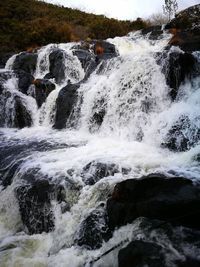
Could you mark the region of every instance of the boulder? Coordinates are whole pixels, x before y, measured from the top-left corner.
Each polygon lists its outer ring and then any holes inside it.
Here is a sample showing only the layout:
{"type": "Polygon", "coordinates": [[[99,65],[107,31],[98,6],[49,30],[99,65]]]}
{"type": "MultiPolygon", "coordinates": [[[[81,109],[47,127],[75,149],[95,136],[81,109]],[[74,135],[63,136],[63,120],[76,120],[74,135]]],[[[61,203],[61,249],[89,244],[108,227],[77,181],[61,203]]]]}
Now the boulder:
{"type": "Polygon", "coordinates": [[[164,257],[163,252],[163,248],[155,243],[141,240],[137,240],[130,242],[127,246],[119,251],[118,257],[119,267],[141,267],[145,266],[152,267],[164,267],[165,265],[164,257]]]}
{"type": "Polygon", "coordinates": [[[30,113],[27,109],[22,100],[19,96],[15,96],[15,103],[14,107],[15,111],[14,114],[14,118],[12,127],[16,127],[21,129],[25,127],[30,127],[32,124],[32,118],[30,113]]]}
{"type": "Polygon", "coordinates": [[[125,247],[120,250],[118,254],[118,266],[121,267],[127,266],[125,267],[142,267],[146,266],[151,267],[169,267],[173,266],[178,267],[183,267],[190,266],[195,267],[200,266],[200,261],[198,256],[200,252],[199,240],[200,236],[200,231],[183,227],[174,227],[171,225],[162,221],[154,220],[150,220],[146,218],[138,218],[133,224],[133,231],[129,233],[129,237],[130,243],[125,247]],[[191,253],[192,250],[195,253],[191,253]]]}
{"type": "Polygon", "coordinates": [[[178,13],[175,18],[168,23],[165,27],[165,29],[169,30],[173,35],[173,36],[169,43],[171,45],[178,46],[184,51],[188,52],[199,51],[200,49],[200,31],[199,27],[200,21],[200,4],[193,6],[186,9],[178,13]]]}
{"type": "Polygon", "coordinates": [[[56,110],[55,123],[53,127],[56,129],[62,129],[66,127],[66,125],[67,121],[72,113],[74,105],[76,104],[77,98],[78,95],[77,90],[80,86],[80,84],[79,83],[75,84],[71,84],[69,81],[68,84],[63,88],[60,91],[56,101],[56,110]]]}
{"type": "Polygon", "coordinates": [[[61,83],[64,81],[65,77],[65,67],[64,63],[65,57],[66,56],[64,51],[60,49],[55,49],[54,51],[50,53],[49,58],[49,62],[50,64],[49,69],[49,73],[45,75],[44,79],[50,79],[54,78],[56,83],[60,84],[61,83]]]}
{"type": "Polygon", "coordinates": [[[117,184],[114,189],[112,196],[107,202],[107,210],[109,221],[109,226],[112,230],[117,227],[133,222],[137,218],[143,216],[152,219],[157,219],[169,221],[173,224],[196,228],[199,228],[200,223],[200,219],[198,219],[200,200],[200,184],[194,185],[191,180],[179,177],[169,178],[159,174],[151,174],[151,175],[142,177],[139,179],[130,179],[117,184]]]}
{"type": "Polygon", "coordinates": [[[46,179],[35,180],[34,173],[30,173],[29,175],[34,177],[29,177],[29,181],[33,181],[31,184],[23,185],[17,187],[15,192],[19,205],[20,212],[22,221],[24,225],[27,229],[29,234],[39,234],[43,232],[51,232],[54,228],[54,215],[52,210],[51,201],[54,200],[58,201],[62,201],[63,196],[62,195],[62,190],[63,190],[62,186],[52,184],[46,179]]]}
{"type": "Polygon", "coordinates": [[[101,60],[105,60],[110,59],[114,57],[118,56],[118,52],[116,50],[115,45],[112,44],[106,41],[96,40],[94,40],[90,43],[92,43],[92,50],[96,56],[96,61],[99,62],[101,60]]]}
{"type": "Polygon", "coordinates": [[[41,107],[42,105],[46,100],[46,99],[51,92],[55,89],[55,84],[46,79],[37,79],[33,81],[33,83],[35,86],[35,96],[38,107],[41,107]]]}
{"type": "Polygon", "coordinates": [[[18,89],[24,94],[28,95],[28,91],[29,87],[32,83],[34,79],[34,78],[31,74],[26,72],[22,70],[17,70],[14,72],[18,80],[18,89]]]}
{"type": "Polygon", "coordinates": [[[35,53],[31,53],[23,52],[19,54],[16,57],[12,67],[13,70],[17,71],[21,70],[32,75],[34,75],[35,69],[36,69],[37,59],[38,55],[35,53]]]}
{"type": "Polygon", "coordinates": [[[182,115],[172,126],[169,130],[167,134],[164,138],[164,140],[161,145],[162,147],[167,148],[173,151],[177,152],[181,152],[189,150],[192,147],[197,144],[200,140],[200,129],[196,123],[197,119],[198,121],[198,117],[197,116],[196,120],[190,120],[188,116],[184,115],[182,115]]]}
{"type": "Polygon", "coordinates": [[[103,205],[98,208],[93,210],[80,224],[79,228],[76,234],[75,243],[78,245],[90,250],[97,249],[101,247],[104,240],[106,240],[107,241],[110,237],[110,232],[108,228],[107,221],[107,216],[105,210],[105,209],[103,205]]]}
{"type": "Polygon", "coordinates": [[[93,185],[100,180],[105,177],[109,176],[113,176],[114,174],[119,172],[119,169],[117,165],[113,164],[109,164],[100,162],[93,161],[89,163],[84,167],[81,175],[83,180],[86,185],[93,185]]]}

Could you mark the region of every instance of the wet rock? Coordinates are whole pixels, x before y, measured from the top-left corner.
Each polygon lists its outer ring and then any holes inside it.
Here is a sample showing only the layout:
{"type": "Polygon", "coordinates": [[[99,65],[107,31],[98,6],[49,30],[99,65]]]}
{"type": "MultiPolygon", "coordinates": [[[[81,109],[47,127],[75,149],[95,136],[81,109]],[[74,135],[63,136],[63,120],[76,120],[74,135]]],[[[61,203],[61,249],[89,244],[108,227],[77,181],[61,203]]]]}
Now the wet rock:
{"type": "Polygon", "coordinates": [[[104,240],[106,240],[106,241],[110,238],[110,234],[107,223],[107,216],[105,212],[105,208],[101,207],[98,208],[93,210],[81,223],[78,231],[76,235],[75,242],[77,245],[82,246],[90,250],[96,249],[100,248],[104,240]]]}
{"type": "Polygon", "coordinates": [[[192,54],[186,53],[179,53],[173,52],[169,54],[168,62],[166,66],[165,74],[167,83],[171,89],[170,94],[172,100],[175,100],[178,92],[179,86],[180,86],[182,82],[184,82],[186,78],[190,79],[195,76],[195,71],[197,67],[197,62],[195,58],[192,54]]]}
{"type": "Polygon", "coordinates": [[[186,116],[182,115],[179,119],[179,120],[175,122],[169,130],[166,136],[165,135],[164,141],[161,145],[162,147],[167,148],[173,151],[180,152],[189,150],[192,147],[199,142],[200,138],[200,129],[196,123],[197,119],[192,121],[186,116]]]}
{"type": "Polygon", "coordinates": [[[114,164],[109,164],[100,162],[92,161],[83,168],[83,171],[81,175],[83,180],[86,185],[93,185],[100,180],[105,177],[109,176],[113,176],[114,174],[119,172],[119,167],[114,164]]]}
{"type": "Polygon", "coordinates": [[[79,83],[75,84],[68,83],[65,87],[61,89],[57,98],[56,103],[56,110],[55,123],[53,127],[56,129],[62,129],[66,127],[66,125],[67,121],[72,113],[74,105],[76,104],[77,98],[77,90],[80,86],[80,84],[79,83]]]}
{"type": "Polygon", "coordinates": [[[29,175],[34,177],[27,178],[29,181],[34,180],[31,184],[19,186],[16,190],[16,196],[18,200],[20,211],[22,221],[28,230],[29,234],[39,234],[43,232],[51,232],[54,228],[54,215],[52,210],[51,201],[53,200],[62,201],[62,192],[63,188],[60,186],[51,183],[47,180],[38,180],[34,181],[35,177],[34,176],[35,174],[30,173],[29,175]]]}
{"type": "Polygon", "coordinates": [[[169,43],[171,45],[179,46],[183,51],[191,52],[194,51],[199,51],[200,49],[200,31],[199,27],[200,21],[200,5],[197,5],[190,7],[178,13],[173,20],[170,21],[165,27],[165,29],[169,29],[173,36],[169,43]]]}
{"type": "Polygon", "coordinates": [[[66,56],[63,50],[59,49],[57,49],[50,53],[49,58],[50,65],[49,68],[50,72],[46,75],[45,75],[44,79],[50,79],[54,78],[56,83],[60,84],[61,83],[64,81],[65,75],[65,67],[64,63],[65,57],[66,56]]]}
{"type": "Polygon", "coordinates": [[[141,240],[136,240],[129,243],[128,246],[120,250],[118,257],[119,267],[125,267],[123,266],[130,267],[141,267],[145,266],[152,267],[158,267],[165,266],[164,263],[164,256],[162,252],[163,251],[162,247],[152,242],[149,242],[141,240]]]}
{"type": "Polygon", "coordinates": [[[118,54],[114,45],[106,41],[103,41],[95,40],[93,41],[92,42],[92,49],[97,58],[97,62],[99,62],[101,60],[105,60],[110,59],[114,57],[118,56],[118,54]]]}
{"type": "Polygon", "coordinates": [[[35,96],[38,107],[41,107],[42,105],[46,100],[46,99],[51,92],[55,89],[55,84],[46,79],[37,79],[33,81],[33,83],[35,86],[35,96]]]}
{"type": "Polygon", "coordinates": [[[22,70],[17,70],[14,72],[16,76],[18,79],[18,88],[22,93],[27,95],[28,93],[29,86],[31,85],[34,79],[34,78],[31,74],[26,72],[22,70]]]}
{"type": "Polygon", "coordinates": [[[37,59],[37,54],[35,53],[31,53],[23,52],[19,54],[16,57],[15,61],[14,61],[12,69],[16,71],[22,70],[23,71],[28,73],[32,75],[34,75],[35,69],[36,69],[37,59]]]}
{"type": "Polygon", "coordinates": [[[15,110],[14,123],[13,127],[16,127],[21,129],[25,127],[30,127],[32,124],[32,119],[31,115],[24,104],[23,103],[21,98],[17,96],[15,98],[15,110]]]}
{"type": "Polygon", "coordinates": [[[188,266],[199,266],[200,261],[198,257],[200,250],[199,243],[200,231],[192,229],[181,227],[173,227],[169,223],[165,223],[162,221],[154,220],[150,220],[146,218],[139,218],[133,222],[133,232],[130,231],[129,237],[131,241],[128,245],[120,250],[118,255],[118,259],[119,267],[126,266],[126,267],[133,266],[137,267],[150,266],[154,267],[158,266],[169,267],[173,266],[177,267],[188,266]],[[130,237],[132,233],[132,239],[130,237]]]}
{"type": "Polygon", "coordinates": [[[162,26],[158,25],[154,26],[153,26],[142,29],[141,33],[143,34],[141,35],[145,35],[148,34],[148,38],[151,40],[159,40],[157,39],[161,38],[161,36],[163,33],[162,26]]]}
{"type": "Polygon", "coordinates": [[[109,221],[109,226],[112,230],[117,227],[130,223],[137,218],[142,216],[153,219],[170,220],[172,224],[183,225],[189,227],[199,228],[200,219],[198,219],[200,199],[200,185],[194,185],[191,180],[178,177],[168,178],[163,175],[155,174],[142,177],[139,179],[132,179],[124,181],[116,185],[112,197],[107,202],[107,210],[109,221]]]}

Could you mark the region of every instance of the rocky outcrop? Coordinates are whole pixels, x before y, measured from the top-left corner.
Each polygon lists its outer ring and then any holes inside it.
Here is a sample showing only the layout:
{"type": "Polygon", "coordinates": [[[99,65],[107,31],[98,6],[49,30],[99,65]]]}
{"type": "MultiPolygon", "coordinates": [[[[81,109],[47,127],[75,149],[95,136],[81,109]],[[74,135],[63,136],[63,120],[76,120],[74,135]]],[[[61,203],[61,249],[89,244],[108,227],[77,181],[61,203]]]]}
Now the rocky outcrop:
{"type": "Polygon", "coordinates": [[[74,106],[77,100],[77,96],[78,96],[77,90],[80,86],[80,84],[79,83],[75,84],[71,84],[70,81],[65,87],[60,90],[58,97],[56,101],[56,110],[55,123],[53,127],[56,129],[62,129],[66,127],[66,125],[67,121],[72,113],[73,109],[74,106]]]}
{"type": "Polygon", "coordinates": [[[118,54],[114,45],[106,41],[105,41],[96,40],[92,41],[92,50],[96,56],[96,58],[97,62],[101,60],[105,60],[110,59],[114,57],[118,56],[118,54]]]}
{"type": "Polygon", "coordinates": [[[23,71],[32,75],[34,75],[35,69],[36,69],[37,59],[38,55],[35,53],[31,53],[23,52],[17,55],[13,64],[12,69],[15,71],[23,71]]]}
{"type": "Polygon", "coordinates": [[[173,224],[196,228],[199,228],[200,222],[197,215],[199,213],[200,197],[200,185],[194,185],[191,180],[178,177],[168,178],[163,175],[153,174],[148,176],[137,179],[132,179],[124,181],[116,185],[111,198],[107,202],[107,210],[109,221],[109,225],[110,229],[131,223],[137,218],[142,216],[148,218],[169,221],[173,224]]]}
{"type": "Polygon", "coordinates": [[[178,13],[174,19],[164,27],[168,30],[173,34],[173,36],[169,43],[170,45],[179,46],[182,50],[187,52],[198,51],[200,50],[200,27],[199,29],[200,23],[200,5],[195,5],[178,13]]]}
{"type": "Polygon", "coordinates": [[[32,118],[30,113],[27,109],[22,100],[20,97],[16,96],[15,99],[15,104],[14,111],[15,109],[14,119],[14,123],[13,127],[16,127],[21,129],[25,127],[30,127],[32,124],[32,118]]]}
{"type": "Polygon", "coordinates": [[[200,141],[200,129],[196,123],[194,122],[199,120],[197,119],[192,121],[188,116],[181,116],[178,121],[175,122],[169,130],[167,134],[164,138],[164,140],[162,144],[161,143],[162,147],[163,147],[167,148],[173,151],[180,152],[186,151],[188,150],[200,141]]]}
{"type": "MultiPolygon", "coordinates": [[[[52,210],[51,201],[54,200],[58,201],[62,201],[63,195],[62,197],[62,193],[63,187],[50,183],[47,179],[40,179],[42,180],[37,180],[27,185],[23,185],[18,187],[15,192],[18,200],[20,211],[22,221],[24,225],[27,229],[29,234],[38,234],[44,232],[51,232],[54,228],[54,215],[52,210]]],[[[33,172],[28,175],[33,177],[29,177],[29,180],[34,180],[34,174],[33,172]]]]}
{"type": "Polygon", "coordinates": [[[45,101],[48,96],[55,88],[55,84],[46,79],[37,79],[32,82],[35,86],[35,96],[38,107],[41,107],[42,105],[45,101]]]}
{"type": "Polygon", "coordinates": [[[29,86],[31,85],[34,80],[34,78],[31,74],[26,72],[22,70],[15,70],[14,73],[16,76],[18,80],[18,87],[19,91],[20,91],[24,94],[28,95],[29,86]]]}

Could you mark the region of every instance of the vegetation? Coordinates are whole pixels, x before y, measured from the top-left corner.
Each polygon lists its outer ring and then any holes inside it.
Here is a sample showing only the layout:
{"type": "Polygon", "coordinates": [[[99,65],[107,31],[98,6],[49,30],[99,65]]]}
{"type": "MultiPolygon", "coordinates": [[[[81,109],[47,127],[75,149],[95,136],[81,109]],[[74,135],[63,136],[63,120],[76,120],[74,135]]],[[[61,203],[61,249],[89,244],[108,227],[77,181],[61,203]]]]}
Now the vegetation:
{"type": "Polygon", "coordinates": [[[32,48],[48,44],[49,43],[56,43],[73,41],[84,40],[89,38],[100,39],[105,39],[109,37],[122,36],[133,30],[137,30],[147,26],[145,22],[139,18],[135,21],[119,21],[115,19],[109,19],[102,15],[89,14],[79,10],[57,6],[40,1],[32,0],[8,0],[4,1],[0,1],[0,42],[1,52],[28,50],[31,51],[32,48]]]}
{"type": "Polygon", "coordinates": [[[174,14],[175,16],[175,14],[178,9],[178,4],[176,0],[165,0],[165,4],[163,6],[163,13],[168,16],[168,20],[169,22],[171,18],[174,14]]]}

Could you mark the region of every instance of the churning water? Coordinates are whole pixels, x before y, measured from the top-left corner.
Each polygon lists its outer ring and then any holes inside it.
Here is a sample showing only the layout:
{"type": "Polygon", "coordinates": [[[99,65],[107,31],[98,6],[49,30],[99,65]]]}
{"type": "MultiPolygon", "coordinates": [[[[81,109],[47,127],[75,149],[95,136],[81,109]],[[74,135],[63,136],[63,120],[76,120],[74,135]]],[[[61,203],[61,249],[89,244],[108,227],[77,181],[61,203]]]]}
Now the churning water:
{"type": "MultiPolygon", "coordinates": [[[[154,41],[137,33],[124,37],[109,39],[109,42],[114,44],[118,50],[119,56],[102,62],[91,75],[88,80],[81,84],[78,90],[78,100],[74,108],[73,115],[70,119],[75,121],[75,128],[67,128],[60,131],[52,129],[55,118],[56,99],[61,88],[66,85],[67,79],[76,84],[84,78],[84,71],[77,57],[72,52],[74,44],[61,44],[57,46],[66,52],[65,67],[65,82],[56,85],[56,89],[49,95],[42,107],[38,109],[34,98],[23,94],[17,90],[17,78],[10,77],[4,84],[5,92],[0,101],[0,115],[5,117],[5,127],[0,130],[1,148],[16,148],[16,156],[10,160],[10,166],[4,166],[8,169],[19,161],[19,166],[14,174],[13,183],[0,192],[0,267],[32,266],[37,267],[49,266],[66,267],[83,267],[90,260],[130,236],[134,226],[129,225],[116,230],[112,238],[99,249],[91,251],[74,245],[74,240],[81,222],[94,208],[98,207],[101,202],[105,202],[117,182],[130,178],[138,178],[149,173],[156,172],[187,177],[195,180],[200,177],[199,162],[195,160],[200,150],[200,144],[197,143],[185,152],[173,152],[161,146],[169,130],[181,116],[187,116],[197,129],[200,129],[200,78],[198,77],[181,85],[176,99],[173,103],[168,93],[170,89],[166,84],[166,80],[162,70],[165,59],[158,65],[157,54],[162,53],[170,37],[164,34],[162,39],[154,41]],[[66,189],[66,201],[70,206],[70,211],[62,213],[60,204],[52,202],[55,219],[55,230],[49,233],[29,235],[24,231],[14,190],[23,182],[23,175],[33,170],[37,170],[38,179],[45,177],[50,180],[63,185],[66,189]],[[105,177],[92,186],[84,185],[81,174],[84,167],[91,162],[100,162],[117,165],[119,171],[112,176],[105,177]],[[33,121],[33,126],[19,130],[6,127],[12,127],[14,114],[13,102],[16,95],[21,97],[26,108],[31,114],[33,121]],[[93,118],[95,114],[104,114],[103,120],[100,126],[93,118]],[[9,102],[5,104],[8,94],[10,94],[9,102]],[[74,185],[68,188],[69,181],[74,185]],[[124,173],[123,169],[130,170],[124,173]]],[[[39,50],[35,77],[42,78],[49,70],[49,55],[56,45],[49,45],[39,50]]],[[[117,250],[98,262],[93,266],[112,267],[117,267],[117,250]]],[[[190,128],[183,129],[184,134],[189,140],[193,138],[194,131],[190,128]]],[[[6,68],[11,70],[15,57],[8,61],[6,68]]],[[[197,52],[194,57],[200,58],[197,52]]]]}

